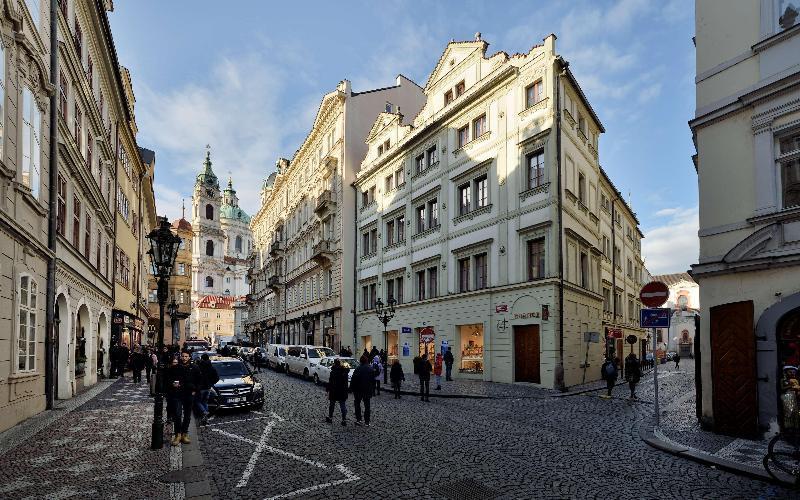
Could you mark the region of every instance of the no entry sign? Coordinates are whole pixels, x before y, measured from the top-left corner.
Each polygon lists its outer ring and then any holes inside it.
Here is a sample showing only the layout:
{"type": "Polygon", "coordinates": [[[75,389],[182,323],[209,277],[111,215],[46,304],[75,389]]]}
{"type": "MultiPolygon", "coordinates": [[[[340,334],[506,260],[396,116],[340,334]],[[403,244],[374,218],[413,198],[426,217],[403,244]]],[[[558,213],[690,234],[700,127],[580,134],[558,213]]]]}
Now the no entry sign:
{"type": "Polygon", "coordinates": [[[654,281],[648,283],[642,287],[640,294],[641,303],[651,308],[657,308],[666,302],[669,296],[669,289],[665,283],[654,281]]]}

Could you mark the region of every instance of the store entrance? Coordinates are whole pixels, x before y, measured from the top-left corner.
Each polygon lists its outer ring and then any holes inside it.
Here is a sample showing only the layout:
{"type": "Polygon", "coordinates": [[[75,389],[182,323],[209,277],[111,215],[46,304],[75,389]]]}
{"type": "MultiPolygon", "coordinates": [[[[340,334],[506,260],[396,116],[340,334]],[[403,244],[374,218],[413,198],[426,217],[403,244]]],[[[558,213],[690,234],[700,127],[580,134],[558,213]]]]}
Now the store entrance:
{"type": "Polygon", "coordinates": [[[539,325],[522,325],[513,327],[514,335],[515,357],[515,382],[525,382],[540,383],[540,346],[539,325]]]}

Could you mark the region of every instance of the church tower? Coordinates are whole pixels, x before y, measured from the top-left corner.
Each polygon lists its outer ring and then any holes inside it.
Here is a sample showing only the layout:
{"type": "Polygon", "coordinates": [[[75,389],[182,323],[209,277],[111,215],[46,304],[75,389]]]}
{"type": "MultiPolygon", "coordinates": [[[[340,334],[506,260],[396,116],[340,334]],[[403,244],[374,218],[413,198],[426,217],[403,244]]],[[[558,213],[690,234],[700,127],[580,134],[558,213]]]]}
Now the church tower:
{"type": "Polygon", "coordinates": [[[196,178],[192,199],[192,226],[195,232],[192,251],[192,302],[194,303],[205,295],[220,295],[223,289],[224,257],[225,238],[220,220],[222,202],[219,181],[212,169],[212,163],[210,159],[210,151],[207,152],[203,170],[196,178]]]}

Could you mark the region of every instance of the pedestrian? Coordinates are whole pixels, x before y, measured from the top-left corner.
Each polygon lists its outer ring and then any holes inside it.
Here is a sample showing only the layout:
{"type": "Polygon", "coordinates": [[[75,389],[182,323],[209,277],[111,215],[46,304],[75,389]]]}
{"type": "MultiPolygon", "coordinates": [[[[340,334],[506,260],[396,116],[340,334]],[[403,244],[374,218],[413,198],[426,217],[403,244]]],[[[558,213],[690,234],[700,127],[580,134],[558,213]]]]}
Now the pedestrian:
{"type": "Polygon", "coordinates": [[[253,363],[255,370],[256,373],[260,373],[260,367],[262,360],[262,354],[260,348],[256,348],[254,351],[253,356],[253,363]]]}
{"type": "Polygon", "coordinates": [[[676,352],[673,358],[673,359],[675,363],[675,370],[679,369],[680,355],[676,352]]]}
{"type": "Polygon", "coordinates": [[[394,391],[395,399],[400,399],[400,394],[401,382],[405,380],[404,373],[401,365],[399,360],[395,360],[391,367],[389,375],[393,390],[394,391]]]}
{"type": "Polygon", "coordinates": [[[620,378],[622,375],[621,370],[622,366],[620,358],[617,356],[615,356],[613,361],[615,367],[617,371],[617,378],[620,378]]]}
{"type": "Polygon", "coordinates": [[[145,347],[143,350],[143,354],[145,358],[145,368],[146,380],[149,385],[151,381],[151,374],[153,367],[152,360],[149,348],[145,347]]]}
{"type": "Polygon", "coordinates": [[[346,347],[345,346],[341,346],[339,353],[339,356],[342,357],[346,357],[348,356],[346,347]]]}
{"type": "Polygon", "coordinates": [[[381,380],[383,373],[383,367],[379,355],[377,355],[372,358],[372,364],[374,375],[374,389],[373,396],[380,396],[381,384],[381,380]]]}
{"type": "Polygon", "coordinates": [[[611,399],[612,390],[616,382],[617,377],[618,373],[617,369],[616,364],[613,359],[607,358],[601,367],[601,375],[602,379],[606,381],[607,389],[607,395],[601,395],[601,398],[607,399],[611,399]]]}
{"type": "Polygon", "coordinates": [[[420,383],[420,392],[421,400],[429,402],[430,379],[430,375],[433,368],[428,360],[428,356],[426,352],[421,357],[418,364],[418,375],[420,383]]]}
{"type": "Polygon", "coordinates": [[[369,359],[370,355],[370,354],[366,347],[365,347],[363,352],[362,355],[363,356],[367,356],[369,359]]]}
{"type": "Polygon", "coordinates": [[[117,352],[118,346],[111,346],[109,350],[110,372],[109,377],[112,378],[116,377],[117,371],[117,352]]]}
{"type": "Polygon", "coordinates": [[[435,357],[434,364],[434,373],[436,381],[436,390],[441,390],[441,377],[442,373],[443,357],[441,353],[437,353],[435,357]]]}
{"type": "Polygon", "coordinates": [[[444,355],[444,360],[446,371],[446,381],[453,381],[451,376],[452,372],[452,368],[454,361],[454,357],[452,353],[452,349],[449,345],[446,352],[444,355]]]}
{"type": "Polygon", "coordinates": [[[346,427],[346,402],[348,395],[348,370],[341,365],[341,361],[337,357],[334,361],[330,374],[329,382],[327,388],[329,404],[328,413],[326,420],[327,423],[332,423],[332,419],[334,410],[335,402],[339,403],[342,418],[341,425],[346,427]]]}
{"type": "Polygon", "coordinates": [[[638,399],[635,393],[635,389],[641,377],[641,373],[639,360],[632,351],[626,358],[625,363],[625,378],[629,385],[630,391],[630,399],[638,399]]]}
{"type": "Polygon", "coordinates": [[[374,371],[370,363],[367,355],[362,355],[360,359],[360,365],[355,369],[350,382],[350,387],[354,396],[354,403],[356,420],[355,425],[362,426],[361,416],[362,418],[361,405],[362,400],[364,405],[364,425],[369,426],[370,420],[370,400],[374,386],[374,371]]]}
{"type": "Polygon", "coordinates": [[[136,346],[133,353],[131,355],[131,365],[133,376],[133,383],[141,383],[141,373],[145,366],[147,360],[145,356],[142,352],[140,346],[136,346]]]}
{"type": "Polygon", "coordinates": [[[380,358],[382,363],[384,367],[388,366],[388,352],[382,349],[381,348],[380,354],[380,358]]]}
{"type": "Polygon", "coordinates": [[[379,357],[380,356],[380,352],[378,350],[376,346],[373,346],[371,350],[369,355],[369,359],[375,359],[373,358],[377,356],[379,357]]]}
{"type": "Polygon", "coordinates": [[[118,364],[118,374],[120,378],[124,378],[124,374],[129,362],[130,352],[127,346],[124,342],[120,347],[118,351],[118,357],[119,355],[118,364]]]}
{"type": "Polygon", "coordinates": [[[347,346],[346,352],[346,356],[348,357],[352,357],[353,355],[353,351],[351,347],[349,346],[347,346]]]}
{"type": "Polygon", "coordinates": [[[177,446],[181,443],[189,444],[188,428],[190,422],[194,397],[200,381],[200,372],[197,366],[191,363],[191,355],[187,350],[180,354],[180,362],[176,357],[167,370],[166,379],[168,406],[172,407],[173,426],[174,436],[171,442],[172,446],[177,446]]]}
{"type": "Polygon", "coordinates": [[[156,385],[159,361],[156,348],[150,351],[149,358],[149,364],[152,366],[153,374],[152,378],[149,381],[150,387],[150,391],[151,395],[155,395],[156,391],[156,385]]]}
{"type": "Polygon", "coordinates": [[[194,402],[195,410],[199,418],[199,425],[206,425],[209,413],[208,404],[209,395],[212,388],[219,380],[219,375],[211,362],[207,353],[202,353],[198,367],[200,375],[198,388],[194,402]]]}

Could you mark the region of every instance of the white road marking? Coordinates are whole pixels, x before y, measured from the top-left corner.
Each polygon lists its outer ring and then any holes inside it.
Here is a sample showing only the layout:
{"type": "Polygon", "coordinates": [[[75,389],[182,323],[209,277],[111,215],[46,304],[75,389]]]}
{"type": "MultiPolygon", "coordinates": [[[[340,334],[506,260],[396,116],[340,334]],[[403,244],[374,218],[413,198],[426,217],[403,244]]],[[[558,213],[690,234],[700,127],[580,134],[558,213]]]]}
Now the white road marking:
{"type": "Polygon", "coordinates": [[[259,441],[255,448],[255,450],[251,456],[241,478],[235,487],[240,488],[246,486],[258,460],[262,452],[266,445],[266,441],[273,428],[277,421],[273,420],[266,425],[259,441]]]}
{"type": "Polygon", "coordinates": [[[235,420],[231,421],[221,421],[217,423],[211,424],[207,424],[209,427],[226,425],[235,423],[252,421],[255,420],[267,419],[271,419],[273,417],[266,416],[264,417],[256,417],[252,418],[235,420]]]}
{"type": "Polygon", "coordinates": [[[358,476],[353,473],[342,464],[338,464],[336,467],[345,477],[345,479],[320,484],[297,490],[287,493],[266,498],[265,500],[275,500],[283,498],[287,498],[308,493],[326,488],[360,480],[358,476]]]}

